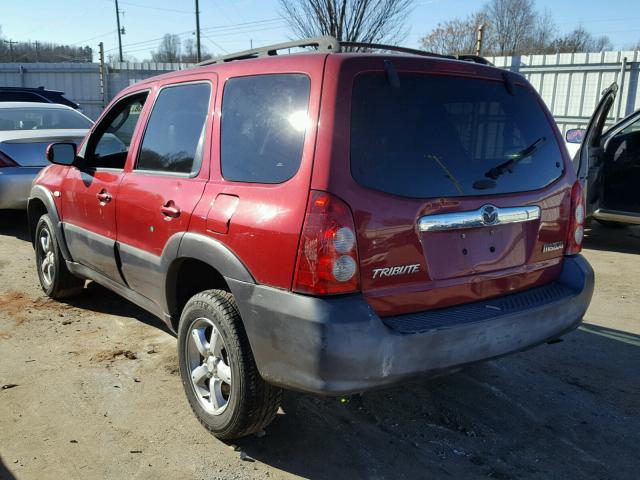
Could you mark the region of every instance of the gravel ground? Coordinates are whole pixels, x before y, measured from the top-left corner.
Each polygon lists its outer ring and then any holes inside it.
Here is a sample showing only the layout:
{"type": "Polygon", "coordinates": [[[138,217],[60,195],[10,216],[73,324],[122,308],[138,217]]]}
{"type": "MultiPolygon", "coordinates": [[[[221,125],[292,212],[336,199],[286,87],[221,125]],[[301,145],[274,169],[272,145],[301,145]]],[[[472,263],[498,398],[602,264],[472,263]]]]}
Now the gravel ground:
{"type": "Polygon", "coordinates": [[[0,214],[0,458],[0,477],[12,479],[173,478],[177,479],[288,478],[301,477],[317,479],[358,478],[578,478],[583,479],[638,478],[640,434],[640,390],[638,370],[640,363],[640,227],[612,231],[595,226],[588,233],[585,254],[596,270],[597,289],[583,326],[558,343],[475,366],[446,377],[340,400],[286,393],[281,411],[264,436],[247,438],[229,445],[215,439],[200,426],[188,407],[177,372],[175,340],[153,316],[97,285],[90,284],[83,296],[63,304],[47,300],[39,286],[22,214],[0,214]]]}

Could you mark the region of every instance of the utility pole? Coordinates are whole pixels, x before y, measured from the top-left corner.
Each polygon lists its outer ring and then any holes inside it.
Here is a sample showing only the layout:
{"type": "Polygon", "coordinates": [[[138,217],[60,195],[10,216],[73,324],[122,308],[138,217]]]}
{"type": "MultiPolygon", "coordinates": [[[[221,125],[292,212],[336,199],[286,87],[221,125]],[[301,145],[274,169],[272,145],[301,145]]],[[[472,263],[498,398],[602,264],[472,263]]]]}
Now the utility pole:
{"type": "Polygon", "coordinates": [[[34,42],[35,50],[35,60],[37,63],[39,59],[38,56],[39,50],[38,52],[39,46],[39,42],[37,41],[34,42]]]}
{"type": "Polygon", "coordinates": [[[485,25],[481,23],[478,27],[476,44],[475,55],[479,56],[481,55],[484,37],[484,31],[485,25]]]}
{"type": "Polygon", "coordinates": [[[196,37],[197,59],[197,63],[201,63],[201,49],[200,28],[200,22],[199,17],[200,13],[199,8],[199,0],[195,0],[195,4],[196,26],[196,37]]]}
{"type": "Polygon", "coordinates": [[[118,0],[115,0],[116,15],[117,23],[118,38],[119,50],[119,61],[123,63],[123,56],[122,47],[121,36],[122,30],[121,32],[119,13],[120,13],[118,5],[118,0]]]}
{"type": "Polygon", "coordinates": [[[1,40],[4,42],[8,44],[9,46],[9,61],[12,62],[13,62],[13,45],[19,43],[18,41],[6,40],[1,40]]]}
{"type": "Polygon", "coordinates": [[[106,105],[106,99],[107,95],[106,88],[106,72],[104,58],[104,46],[103,42],[99,42],[99,66],[100,86],[100,90],[102,102],[103,109],[106,105]]]}

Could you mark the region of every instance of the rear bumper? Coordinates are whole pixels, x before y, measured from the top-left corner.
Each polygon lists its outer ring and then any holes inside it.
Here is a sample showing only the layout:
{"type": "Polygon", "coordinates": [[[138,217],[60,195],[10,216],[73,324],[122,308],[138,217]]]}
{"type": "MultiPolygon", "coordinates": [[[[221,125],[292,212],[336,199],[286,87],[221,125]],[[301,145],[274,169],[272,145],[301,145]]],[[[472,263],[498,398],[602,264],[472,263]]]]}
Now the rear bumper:
{"type": "Polygon", "coordinates": [[[33,181],[43,167],[6,167],[0,169],[0,209],[14,209],[25,210],[27,207],[27,203],[33,181]]]}
{"type": "MultiPolygon", "coordinates": [[[[460,322],[460,308],[438,310],[438,317],[446,320],[449,310],[455,321],[431,327],[417,333],[407,334],[390,327],[399,317],[380,319],[361,295],[327,298],[309,297],[262,286],[229,280],[230,287],[235,294],[259,371],[265,380],[278,385],[304,391],[333,395],[356,393],[422,376],[435,376],[464,365],[520,351],[555,338],[576,328],[581,321],[592,297],[594,277],[591,267],[581,255],[564,259],[562,272],[556,283],[560,294],[537,301],[538,295],[531,295],[532,300],[509,302],[509,296],[502,297],[510,305],[523,306],[500,311],[488,318],[486,313],[460,322]]],[[[476,303],[467,312],[480,312],[476,303]]]]}

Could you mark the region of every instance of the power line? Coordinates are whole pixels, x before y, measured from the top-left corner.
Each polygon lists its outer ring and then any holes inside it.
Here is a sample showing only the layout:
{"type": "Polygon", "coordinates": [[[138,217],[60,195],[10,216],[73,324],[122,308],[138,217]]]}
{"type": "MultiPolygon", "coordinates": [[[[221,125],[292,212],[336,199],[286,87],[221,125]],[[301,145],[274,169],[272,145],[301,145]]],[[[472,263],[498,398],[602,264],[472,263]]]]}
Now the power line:
{"type": "Polygon", "coordinates": [[[115,32],[117,31],[115,30],[111,30],[111,31],[92,37],[84,40],[68,44],[69,46],[81,44],[92,40],[93,40],[110,35],[115,32]]]}
{"type": "Polygon", "coordinates": [[[213,32],[206,32],[211,36],[215,38],[220,38],[220,37],[224,38],[229,37],[240,35],[248,35],[259,32],[267,31],[271,31],[280,29],[280,26],[273,26],[269,27],[254,29],[248,29],[217,33],[213,32]]]}
{"type": "Polygon", "coordinates": [[[228,50],[227,50],[219,44],[204,34],[202,34],[203,38],[204,38],[210,42],[213,46],[221,50],[225,53],[229,53],[228,50]]]}
{"type": "Polygon", "coordinates": [[[564,22],[557,24],[560,26],[574,25],[578,25],[586,23],[612,22],[623,21],[636,20],[640,20],[640,17],[629,17],[625,18],[610,18],[586,20],[579,20],[576,22],[564,22]]]}
{"type": "MultiPolygon", "coordinates": [[[[129,47],[142,45],[154,43],[163,39],[165,35],[152,39],[150,39],[145,41],[135,42],[129,44],[123,45],[123,49],[124,48],[128,50],[129,47]]],[[[183,32],[181,32],[174,35],[181,36],[188,34],[192,34],[195,32],[192,30],[188,30],[183,32]]],[[[110,48],[112,49],[105,50],[105,52],[109,52],[117,49],[117,47],[110,48]]],[[[138,51],[140,50],[135,50],[138,51]]]]}
{"type": "Polygon", "coordinates": [[[169,8],[152,6],[144,5],[137,4],[126,1],[121,1],[122,4],[125,5],[138,8],[149,9],[153,10],[171,12],[176,13],[193,14],[193,11],[189,11],[169,8]]]}
{"type": "MultiPolygon", "coordinates": [[[[220,25],[201,28],[201,35],[205,36],[203,32],[207,32],[209,41],[212,41],[209,36],[231,36],[241,34],[248,34],[262,31],[273,30],[281,27],[274,22],[281,22],[285,20],[284,16],[274,18],[228,25],[220,25]],[[264,24],[266,28],[256,29],[246,28],[252,25],[258,26],[264,24]],[[239,29],[237,27],[246,27],[239,29]]],[[[150,45],[163,39],[165,35],[147,40],[130,43],[122,46],[126,50],[131,53],[143,50],[146,48],[139,48],[131,51],[129,47],[134,47],[146,45],[150,45]]],[[[175,34],[181,36],[194,33],[194,30],[189,30],[175,34]]],[[[106,53],[111,52],[117,49],[117,46],[104,51],[106,53]]],[[[216,47],[225,50],[221,46],[216,47]]]]}
{"type": "Polygon", "coordinates": [[[275,17],[277,18],[266,19],[248,22],[245,22],[227,25],[221,25],[206,27],[201,30],[227,29],[231,29],[239,27],[258,24],[277,23],[285,22],[288,19],[285,17],[275,17]]]}

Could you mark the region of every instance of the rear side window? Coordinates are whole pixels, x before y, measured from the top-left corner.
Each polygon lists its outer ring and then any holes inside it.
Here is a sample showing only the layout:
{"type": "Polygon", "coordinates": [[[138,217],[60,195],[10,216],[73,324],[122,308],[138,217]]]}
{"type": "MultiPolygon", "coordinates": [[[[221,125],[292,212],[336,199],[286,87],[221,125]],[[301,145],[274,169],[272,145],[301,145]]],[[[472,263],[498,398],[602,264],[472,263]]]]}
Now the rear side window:
{"type": "Polygon", "coordinates": [[[528,191],[542,188],[557,179],[563,173],[563,159],[553,130],[534,93],[527,88],[516,86],[512,96],[502,82],[454,77],[400,74],[400,87],[391,87],[384,74],[362,74],[355,78],[352,95],[350,156],[352,176],[361,185],[397,195],[415,198],[496,194],[528,191]]]}
{"type": "Polygon", "coordinates": [[[221,165],[223,177],[227,180],[244,182],[267,183],[281,183],[293,177],[300,165],[306,129],[310,87],[310,79],[304,74],[275,74],[233,78],[226,82],[223,98],[221,132],[221,165]]]}
{"type": "Polygon", "coordinates": [[[210,83],[195,83],[167,87],[160,90],[149,119],[144,136],[136,169],[180,173],[196,173],[199,169],[202,159],[207,115],[211,90],[210,83]]]}

